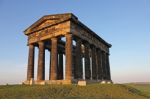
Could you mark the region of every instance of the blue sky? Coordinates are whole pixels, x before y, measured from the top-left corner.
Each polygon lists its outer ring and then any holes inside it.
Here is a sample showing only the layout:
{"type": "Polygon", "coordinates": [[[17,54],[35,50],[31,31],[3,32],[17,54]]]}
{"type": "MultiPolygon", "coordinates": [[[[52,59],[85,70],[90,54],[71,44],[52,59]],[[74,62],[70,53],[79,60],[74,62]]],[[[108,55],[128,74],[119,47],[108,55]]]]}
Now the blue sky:
{"type": "MultiPolygon", "coordinates": [[[[26,73],[28,52],[28,48],[26,45],[27,41],[27,37],[24,35],[23,31],[29,26],[44,15],[70,12],[75,14],[79,19],[82,22],[88,26],[100,36],[107,41],[112,44],[112,48],[110,50],[110,60],[112,79],[115,82],[139,82],[150,81],[150,51],[150,6],[150,0],[0,0],[0,84],[11,83],[18,83],[26,79],[26,73]]],[[[48,66],[47,64],[46,70],[48,73],[48,66]]],[[[46,63],[48,64],[48,60],[46,63]]],[[[48,57],[48,55],[45,56],[48,57]]]]}

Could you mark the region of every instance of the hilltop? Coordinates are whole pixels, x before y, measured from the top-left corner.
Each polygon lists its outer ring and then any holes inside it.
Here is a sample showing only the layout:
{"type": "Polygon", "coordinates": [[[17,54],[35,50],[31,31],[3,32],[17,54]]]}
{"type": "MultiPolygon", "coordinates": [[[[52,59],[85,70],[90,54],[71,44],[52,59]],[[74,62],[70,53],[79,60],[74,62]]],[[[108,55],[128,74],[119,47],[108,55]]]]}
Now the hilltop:
{"type": "Polygon", "coordinates": [[[0,86],[0,99],[38,99],[149,99],[150,97],[141,91],[127,85],[115,84],[91,84],[86,86],[68,85],[47,85],[41,86],[35,85],[31,86],[23,85],[10,85],[0,86]]]}

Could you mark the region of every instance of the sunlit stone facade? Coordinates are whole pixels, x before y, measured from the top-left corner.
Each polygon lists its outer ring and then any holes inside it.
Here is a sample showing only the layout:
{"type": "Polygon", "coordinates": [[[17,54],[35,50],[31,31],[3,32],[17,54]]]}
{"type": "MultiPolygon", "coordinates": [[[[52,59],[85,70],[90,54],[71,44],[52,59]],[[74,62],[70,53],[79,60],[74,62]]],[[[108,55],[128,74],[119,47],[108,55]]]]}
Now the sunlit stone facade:
{"type": "Polygon", "coordinates": [[[78,20],[78,18],[74,15],[70,13],[64,13],[66,14],[62,14],[48,15],[44,16],[24,31],[26,36],[28,37],[28,42],[27,44],[29,48],[28,62],[27,71],[27,80],[23,83],[28,84],[67,84],[78,83],[78,81],[95,82],[111,82],[110,68],[109,61],[109,49],[111,45],[105,41],[94,32],[78,20]],[[50,58],[49,63],[49,80],[45,80],[45,50],[48,50],[50,58]],[[38,58],[37,73],[37,77],[35,80],[34,75],[34,69],[35,51],[35,47],[39,48],[38,49],[38,58]]]}

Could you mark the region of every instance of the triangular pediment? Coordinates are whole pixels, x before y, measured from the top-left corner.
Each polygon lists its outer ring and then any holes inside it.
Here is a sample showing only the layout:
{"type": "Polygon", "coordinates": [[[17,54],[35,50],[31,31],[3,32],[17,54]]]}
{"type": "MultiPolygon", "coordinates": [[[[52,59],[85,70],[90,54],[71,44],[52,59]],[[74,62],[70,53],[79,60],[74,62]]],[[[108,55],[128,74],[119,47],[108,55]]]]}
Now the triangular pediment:
{"type": "Polygon", "coordinates": [[[44,20],[34,26],[27,30],[34,31],[35,31],[49,26],[56,23],[56,21],[57,23],[59,19],[56,20],[52,19],[47,19],[49,20],[44,20]]]}
{"type": "Polygon", "coordinates": [[[53,25],[58,24],[62,22],[66,21],[71,18],[71,15],[73,14],[68,13],[67,14],[63,14],[49,15],[44,16],[37,21],[29,27],[24,31],[26,35],[27,35],[35,31],[48,27],[53,25]]]}

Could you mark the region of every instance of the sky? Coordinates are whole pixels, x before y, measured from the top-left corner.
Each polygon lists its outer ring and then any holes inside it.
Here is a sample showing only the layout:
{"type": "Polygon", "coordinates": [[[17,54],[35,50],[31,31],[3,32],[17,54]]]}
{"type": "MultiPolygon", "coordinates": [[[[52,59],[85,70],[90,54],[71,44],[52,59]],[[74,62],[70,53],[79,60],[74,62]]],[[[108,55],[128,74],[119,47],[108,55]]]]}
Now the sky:
{"type": "MultiPolygon", "coordinates": [[[[72,13],[77,16],[79,20],[95,32],[101,37],[112,45],[112,47],[110,50],[110,65],[111,71],[112,81],[116,83],[139,82],[150,82],[150,0],[0,0],[0,84],[4,84],[8,83],[9,84],[20,83],[26,79],[27,63],[28,55],[27,38],[24,34],[23,31],[32,24],[40,18],[45,15],[55,14],[60,13],[72,13]]],[[[49,62],[46,60],[46,75],[48,75],[48,66],[49,62]]],[[[47,51],[46,53],[46,57],[49,57],[47,51]]],[[[36,57],[37,55],[37,48],[36,50],[36,57]]]]}

